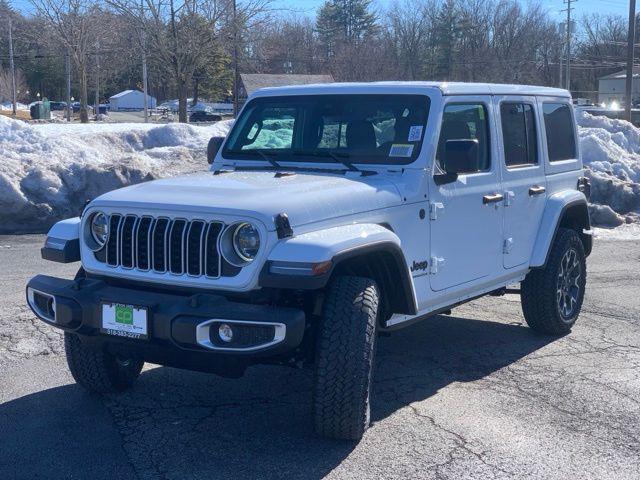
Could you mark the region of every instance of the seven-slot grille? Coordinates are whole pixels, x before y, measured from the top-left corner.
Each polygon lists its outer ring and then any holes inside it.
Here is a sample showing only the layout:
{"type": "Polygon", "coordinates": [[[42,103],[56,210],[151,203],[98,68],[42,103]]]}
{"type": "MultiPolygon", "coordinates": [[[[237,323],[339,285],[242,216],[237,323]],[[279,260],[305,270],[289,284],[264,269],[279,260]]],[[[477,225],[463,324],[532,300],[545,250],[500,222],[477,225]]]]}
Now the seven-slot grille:
{"type": "Polygon", "coordinates": [[[233,276],[238,270],[228,267],[219,252],[218,239],[224,227],[224,223],[216,221],[208,222],[201,220],[172,219],[165,217],[159,217],[113,214],[109,218],[109,229],[110,233],[105,249],[104,259],[106,264],[112,267],[117,267],[162,273],[169,272],[176,275],[203,276],[210,278],[218,278],[222,275],[233,276]]]}

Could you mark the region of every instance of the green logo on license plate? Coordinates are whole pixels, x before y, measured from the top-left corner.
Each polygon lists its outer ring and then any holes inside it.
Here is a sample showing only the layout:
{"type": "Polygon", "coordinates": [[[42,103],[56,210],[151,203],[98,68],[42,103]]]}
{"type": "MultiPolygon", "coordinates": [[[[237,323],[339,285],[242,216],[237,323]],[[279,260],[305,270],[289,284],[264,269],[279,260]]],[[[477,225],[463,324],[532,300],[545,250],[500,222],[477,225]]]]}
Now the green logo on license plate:
{"type": "Polygon", "coordinates": [[[133,308],[131,307],[116,305],[115,310],[115,319],[117,323],[129,325],[133,325],[133,308]]]}

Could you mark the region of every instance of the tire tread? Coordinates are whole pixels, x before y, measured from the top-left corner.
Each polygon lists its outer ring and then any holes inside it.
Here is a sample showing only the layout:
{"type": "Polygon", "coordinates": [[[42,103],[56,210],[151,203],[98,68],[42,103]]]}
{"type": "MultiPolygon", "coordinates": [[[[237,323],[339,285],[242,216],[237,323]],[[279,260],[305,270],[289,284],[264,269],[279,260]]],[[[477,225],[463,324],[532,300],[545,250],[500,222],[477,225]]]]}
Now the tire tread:
{"type": "Polygon", "coordinates": [[[521,294],[521,304],[525,319],[530,328],[541,333],[553,335],[561,335],[569,333],[579,314],[584,294],[584,285],[586,281],[586,267],[584,249],[583,244],[574,229],[559,228],[544,268],[531,270],[522,283],[521,294]],[[578,309],[572,321],[568,322],[562,320],[558,311],[556,296],[557,268],[565,252],[570,246],[576,247],[581,260],[583,276],[578,309]]]}
{"type": "Polygon", "coordinates": [[[320,327],[316,360],[316,377],[314,393],[315,425],[316,431],[319,435],[330,438],[356,440],[361,438],[369,424],[369,399],[375,350],[376,330],[379,297],[377,284],[369,278],[347,276],[335,278],[328,290],[323,309],[323,320],[320,327]]]}
{"type": "Polygon", "coordinates": [[[130,364],[126,367],[118,364],[114,356],[106,352],[93,350],[83,345],[79,337],[72,333],[65,333],[64,340],[67,363],[72,375],[76,382],[88,390],[93,392],[102,394],[119,392],[131,387],[137,378],[144,364],[143,360],[130,360],[130,364]]]}

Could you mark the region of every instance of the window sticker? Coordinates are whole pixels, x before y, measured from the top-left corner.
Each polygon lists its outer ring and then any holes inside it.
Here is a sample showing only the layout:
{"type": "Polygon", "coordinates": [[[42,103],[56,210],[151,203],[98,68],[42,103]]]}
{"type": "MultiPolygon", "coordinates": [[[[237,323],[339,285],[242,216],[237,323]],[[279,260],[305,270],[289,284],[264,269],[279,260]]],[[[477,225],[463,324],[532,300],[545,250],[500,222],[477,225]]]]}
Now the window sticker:
{"type": "Polygon", "coordinates": [[[413,125],[415,126],[411,126],[409,132],[408,137],[408,141],[411,142],[419,141],[421,138],[422,134],[423,126],[419,125],[413,125]]]}
{"type": "Polygon", "coordinates": [[[389,153],[389,157],[411,157],[414,149],[414,145],[410,144],[392,144],[389,153]]]}

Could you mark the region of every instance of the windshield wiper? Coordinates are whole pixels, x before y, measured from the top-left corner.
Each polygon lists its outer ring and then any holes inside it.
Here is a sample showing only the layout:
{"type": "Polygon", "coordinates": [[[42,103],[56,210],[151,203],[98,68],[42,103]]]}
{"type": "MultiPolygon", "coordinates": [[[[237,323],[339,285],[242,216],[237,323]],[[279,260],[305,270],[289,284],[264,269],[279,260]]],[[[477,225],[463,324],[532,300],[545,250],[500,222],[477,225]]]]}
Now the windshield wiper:
{"type": "Polygon", "coordinates": [[[253,150],[252,154],[253,153],[257,153],[258,154],[275,168],[280,169],[284,167],[275,160],[268,155],[276,155],[275,153],[269,152],[269,154],[261,150],[253,150]]]}
{"type": "Polygon", "coordinates": [[[346,153],[328,151],[321,151],[305,152],[303,151],[293,152],[293,156],[301,156],[324,157],[322,158],[331,157],[337,163],[341,163],[349,169],[347,170],[361,172],[363,171],[356,167],[352,163],[344,159],[350,158],[350,155],[346,153]]]}

